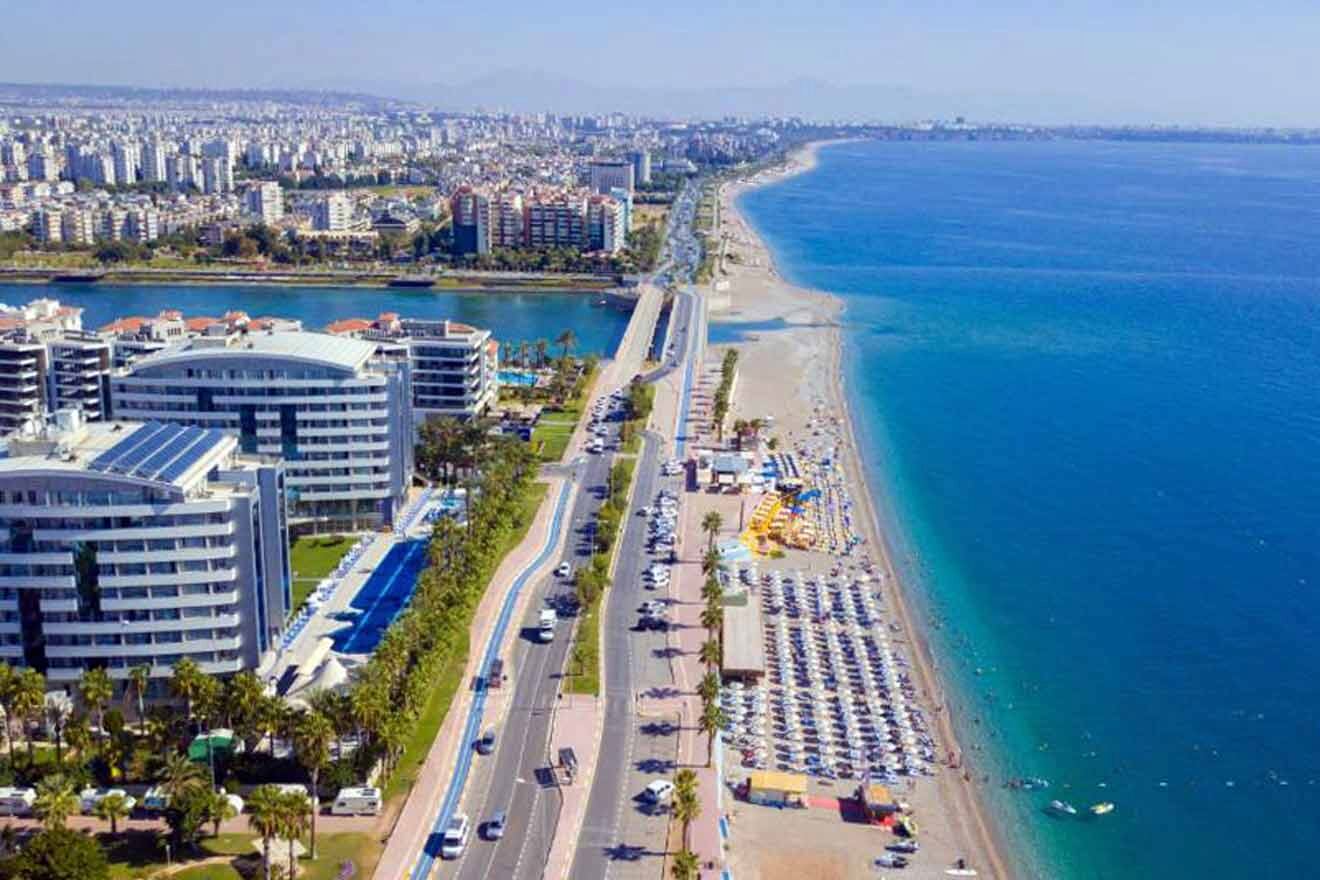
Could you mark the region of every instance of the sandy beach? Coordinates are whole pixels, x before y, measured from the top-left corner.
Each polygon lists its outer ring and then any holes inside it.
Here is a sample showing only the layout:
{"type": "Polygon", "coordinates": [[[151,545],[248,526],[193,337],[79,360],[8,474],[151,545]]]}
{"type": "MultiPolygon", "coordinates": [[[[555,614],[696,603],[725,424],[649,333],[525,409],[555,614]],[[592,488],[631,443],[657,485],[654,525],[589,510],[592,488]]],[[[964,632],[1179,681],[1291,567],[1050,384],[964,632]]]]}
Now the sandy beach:
{"type": "MultiPolygon", "coordinates": [[[[773,415],[781,449],[820,433],[823,424],[838,440],[845,481],[856,504],[857,528],[865,540],[864,548],[882,574],[886,599],[901,623],[903,641],[908,643],[921,702],[933,723],[940,756],[957,756],[958,766],[941,766],[936,776],[921,781],[908,797],[922,820],[922,863],[945,868],[961,857],[982,877],[1007,878],[1014,876],[1002,837],[993,825],[962,759],[947,712],[929,646],[910,609],[904,585],[900,584],[863,470],[843,384],[841,316],[844,304],[834,295],[795,287],[782,279],[766,246],[737,210],[736,199],[750,188],[767,185],[814,168],[819,143],[794,152],[782,167],[723,185],[719,197],[720,232],[726,257],[715,289],[709,290],[712,320],[745,322],[784,321],[786,328],[755,332],[737,344],[740,354],[739,387],[733,406],[735,416],[749,419],[773,415]]],[[[821,876],[837,876],[827,869],[821,876]]]]}

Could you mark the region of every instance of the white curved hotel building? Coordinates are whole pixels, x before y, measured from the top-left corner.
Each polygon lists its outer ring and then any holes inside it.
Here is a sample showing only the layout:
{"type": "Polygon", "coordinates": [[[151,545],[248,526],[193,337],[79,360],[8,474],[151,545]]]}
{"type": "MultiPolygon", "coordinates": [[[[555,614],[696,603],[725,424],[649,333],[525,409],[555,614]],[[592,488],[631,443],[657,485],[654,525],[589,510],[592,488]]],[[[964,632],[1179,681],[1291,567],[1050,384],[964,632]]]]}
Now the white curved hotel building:
{"type": "Polygon", "coordinates": [[[12,437],[0,462],[0,659],[38,669],[54,684],[69,684],[86,668],[100,666],[121,682],[133,666],[148,665],[160,691],[173,663],[188,656],[209,673],[225,674],[256,666],[262,653],[279,639],[291,600],[283,466],[238,456],[238,440],[221,431],[161,423],[95,423],[85,426],[76,411],[62,411],[54,424],[38,434],[12,437]]]}
{"type": "Polygon", "coordinates": [[[111,376],[111,408],[114,419],[163,421],[219,430],[237,438],[240,451],[283,461],[287,477],[290,527],[294,532],[355,530],[389,525],[404,501],[411,478],[413,455],[410,420],[410,366],[407,361],[376,357],[376,344],[358,339],[302,331],[196,337],[140,360],[111,376]]]}

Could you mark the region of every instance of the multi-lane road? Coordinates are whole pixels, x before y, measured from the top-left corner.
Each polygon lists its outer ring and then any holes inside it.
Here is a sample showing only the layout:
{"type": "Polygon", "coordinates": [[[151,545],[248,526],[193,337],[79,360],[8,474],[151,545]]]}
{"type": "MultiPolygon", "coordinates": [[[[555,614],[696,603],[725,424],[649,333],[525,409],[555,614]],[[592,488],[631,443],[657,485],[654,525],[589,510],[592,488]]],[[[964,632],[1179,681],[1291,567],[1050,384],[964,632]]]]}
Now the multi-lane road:
{"type": "MultiPolygon", "coordinates": [[[[641,737],[634,702],[637,693],[672,685],[665,634],[636,628],[638,604],[656,595],[642,591],[642,571],[650,562],[647,552],[647,520],[636,514],[665,486],[678,490],[679,478],[660,476],[663,457],[672,450],[676,425],[656,425],[643,436],[632,503],[623,524],[614,583],[606,603],[603,646],[605,720],[600,749],[571,877],[604,878],[611,860],[664,849],[665,819],[630,808],[632,797],[651,777],[671,775],[675,744],[666,735],[641,737]]],[[[542,876],[558,821],[561,794],[545,775],[554,758],[549,755],[553,716],[572,643],[569,618],[561,619],[555,639],[547,644],[535,639],[536,618],[547,603],[560,606],[573,595],[571,579],[550,575],[533,584],[514,646],[504,657],[512,699],[502,719],[481,725],[497,729],[496,749],[489,756],[474,755],[460,804],[473,826],[472,838],[461,858],[452,863],[438,861],[439,837],[433,833],[413,874],[414,880],[436,875],[470,880],[493,877],[533,880],[542,876]],[[477,831],[498,810],[506,813],[506,830],[498,841],[483,840],[477,831]]],[[[669,289],[674,295],[662,364],[644,378],[655,383],[675,373],[687,385],[705,337],[701,302],[690,286],[700,254],[691,233],[695,190],[690,188],[681,195],[671,213],[661,264],[647,281],[669,289]]],[[[590,561],[593,521],[603,500],[614,453],[580,456],[565,467],[575,484],[568,527],[572,529],[561,558],[576,567],[590,561]]],[[[616,447],[617,422],[610,421],[607,448],[616,447]]],[[[437,829],[448,816],[436,818],[437,829]]]]}

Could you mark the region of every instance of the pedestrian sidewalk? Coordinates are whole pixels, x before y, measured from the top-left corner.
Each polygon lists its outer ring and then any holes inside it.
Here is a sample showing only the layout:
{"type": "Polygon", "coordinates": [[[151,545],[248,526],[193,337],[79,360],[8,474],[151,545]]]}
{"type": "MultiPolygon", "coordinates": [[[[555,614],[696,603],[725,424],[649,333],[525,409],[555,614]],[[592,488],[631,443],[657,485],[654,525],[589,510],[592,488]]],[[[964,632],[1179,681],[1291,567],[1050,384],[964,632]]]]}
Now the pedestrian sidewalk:
{"type": "Polygon", "coordinates": [[[603,731],[604,705],[600,698],[587,695],[566,695],[556,711],[551,736],[551,754],[555,756],[560,748],[572,748],[578,760],[578,772],[572,784],[560,789],[563,799],[556,831],[543,876],[549,880],[568,877],[573,861],[591,790],[603,731]]]}
{"type": "MultiPolygon", "coordinates": [[[[459,690],[431,747],[392,831],[373,876],[379,880],[399,880],[410,877],[436,819],[436,813],[451,781],[462,744],[459,740],[475,695],[469,686],[459,690]]],[[[481,661],[507,592],[518,577],[536,558],[547,539],[562,541],[564,537],[548,535],[564,478],[549,478],[546,495],[524,540],[508,554],[497,570],[476,611],[470,631],[470,644],[463,682],[472,682],[478,674],[481,661]]],[[[549,566],[556,556],[548,554],[543,567],[549,566]]]]}

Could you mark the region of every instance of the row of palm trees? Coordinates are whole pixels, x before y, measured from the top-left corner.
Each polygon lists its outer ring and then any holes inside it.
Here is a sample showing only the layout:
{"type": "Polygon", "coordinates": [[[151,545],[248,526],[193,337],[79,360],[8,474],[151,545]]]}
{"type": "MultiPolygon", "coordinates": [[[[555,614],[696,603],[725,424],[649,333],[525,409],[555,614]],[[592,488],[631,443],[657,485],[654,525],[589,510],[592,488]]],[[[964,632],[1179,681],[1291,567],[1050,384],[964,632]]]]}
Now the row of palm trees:
{"type": "Polygon", "coordinates": [[[682,768],[675,774],[672,807],[673,817],[681,823],[681,850],[672,858],[671,873],[675,880],[695,880],[699,875],[699,859],[690,847],[690,827],[701,814],[697,775],[691,768],[682,768]]]}
{"type": "Polygon", "coordinates": [[[724,424],[728,414],[731,401],[732,386],[738,357],[737,349],[729,348],[724,354],[721,367],[721,382],[714,392],[712,408],[712,428],[716,433],[718,440],[723,440],[724,424]]]}
{"type": "MultiPolygon", "coordinates": [[[[549,363],[549,347],[551,343],[544,339],[539,339],[534,342],[522,340],[515,344],[511,341],[505,341],[501,347],[501,365],[516,366],[525,369],[533,368],[540,369],[545,368],[549,363]]],[[[555,339],[553,344],[560,347],[562,358],[566,360],[569,354],[576,346],[578,341],[575,332],[570,328],[561,332],[555,339]]]]}

